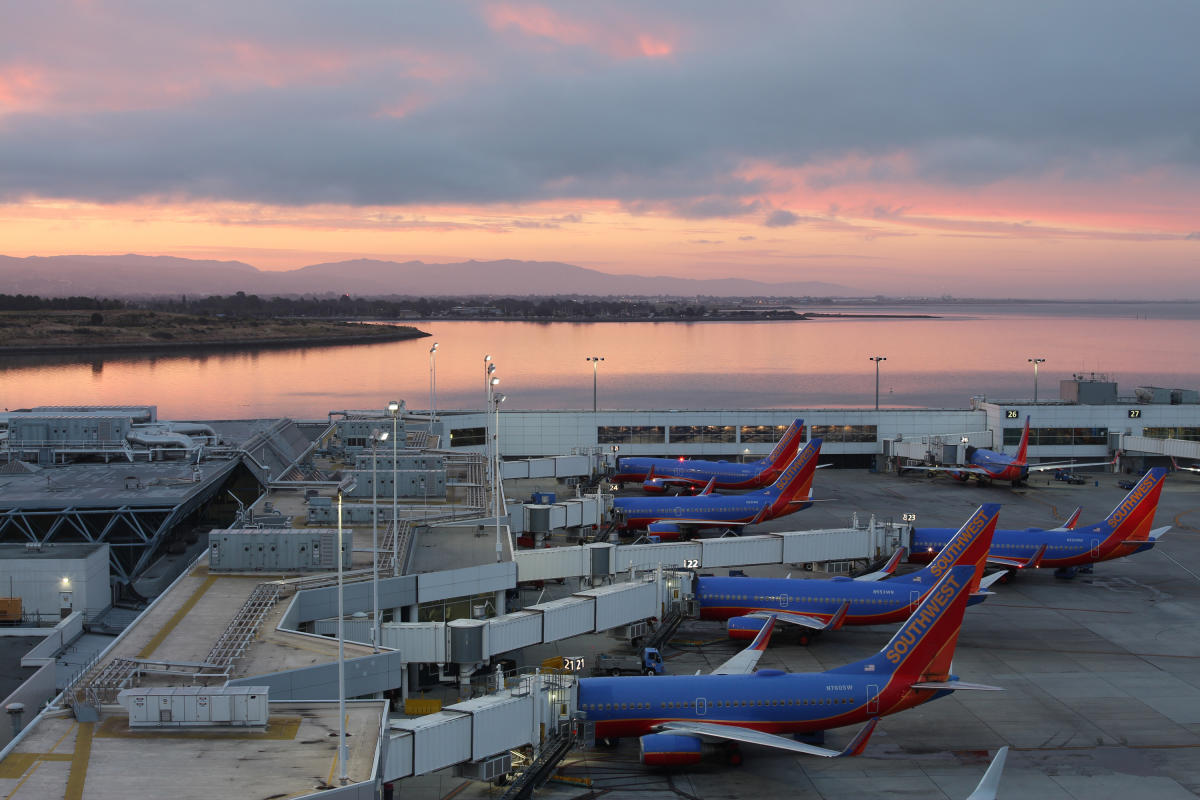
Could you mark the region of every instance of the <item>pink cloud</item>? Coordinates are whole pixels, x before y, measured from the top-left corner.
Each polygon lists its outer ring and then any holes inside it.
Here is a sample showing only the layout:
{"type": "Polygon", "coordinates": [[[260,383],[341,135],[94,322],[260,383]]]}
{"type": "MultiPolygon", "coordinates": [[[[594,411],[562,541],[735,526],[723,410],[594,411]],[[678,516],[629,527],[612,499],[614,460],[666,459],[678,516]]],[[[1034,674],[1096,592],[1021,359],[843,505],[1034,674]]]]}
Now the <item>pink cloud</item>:
{"type": "Polygon", "coordinates": [[[603,24],[570,19],[549,7],[533,5],[496,4],[488,7],[485,14],[488,25],[495,31],[515,30],[527,36],[540,38],[568,46],[584,46],[597,50],[615,58],[664,58],[672,55],[676,48],[671,37],[637,30],[633,24],[603,24]]]}
{"type": "Polygon", "coordinates": [[[0,114],[34,110],[44,104],[49,93],[45,75],[42,71],[24,66],[11,66],[0,69],[0,114]]]}

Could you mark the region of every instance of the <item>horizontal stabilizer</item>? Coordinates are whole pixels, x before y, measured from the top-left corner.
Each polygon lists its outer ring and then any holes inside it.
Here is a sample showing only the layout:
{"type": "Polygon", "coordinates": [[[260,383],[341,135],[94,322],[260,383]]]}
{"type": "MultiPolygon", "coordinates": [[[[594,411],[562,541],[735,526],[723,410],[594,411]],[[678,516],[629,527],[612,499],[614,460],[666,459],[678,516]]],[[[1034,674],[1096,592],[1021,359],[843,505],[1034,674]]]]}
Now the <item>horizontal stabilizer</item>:
{"type": "Polygon", "coordinates": [[[949,691],[1004,691],[1004,688],[990,685],[964,682],[955,680],[956,681],[922,681],[911,684],[911,688],[940,690],[949,691]]]}
{"type": "Polygon", "coordinates": [[[972,793],[966,800],[996,800],[998,790],[1002,772],[1004,768],[1009,747],[1005,746],[1000,748],[980,782],[972,793]]]}
{"type": "Polygon", "coordinates": [[[982,578],[980,582],[980,590],[986,590],[1007,575],[1005,571],[997,571],[982,578]]]}
{"type": "Polygon", "coordinates": [[[907,556],[907,548],[900,546],[884,566],[880,570],[853,578],[857,581],[872,582],[892,575],[897,567],[907,556]]]}
{"type": "Polygon", "coordinates": [[[831,758],[858,755],[862,753],[878,722],[878,718],[872,718],[841,751],[824,748],[772,734],[737,726],[685,721],[670,721],[657,726],[657,730],[697,736],[703,739],[713,739],[759,745],[802,754],[831,758]]]}
{"type": "Polygon", "coordinates": [[[1171,526],[1165,526],[1151,530],[1148,538],[1152,541],[1156,541],[1163,535],[1170,530],[1171,526]]]}

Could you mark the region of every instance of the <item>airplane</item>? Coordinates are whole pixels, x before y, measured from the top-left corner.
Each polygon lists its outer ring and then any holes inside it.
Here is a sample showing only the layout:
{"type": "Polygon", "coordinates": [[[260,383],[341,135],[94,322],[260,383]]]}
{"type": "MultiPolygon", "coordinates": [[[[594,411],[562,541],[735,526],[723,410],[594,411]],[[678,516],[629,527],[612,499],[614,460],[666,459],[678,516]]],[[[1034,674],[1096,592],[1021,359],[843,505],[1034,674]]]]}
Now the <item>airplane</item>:
{"type": "Polygon", "coordinates": [[[902,470],[915,470],[935,473],[943,472],[964,483],[973,478],[981,485],[994,480],[1010,480],[1014,487],[1023,483],[1031,473],[1056,469],[1111,465],[1116,459],[1099,462],[1050,462],[1031,464],[1027,463],[1027,453],[1031,419],[1027,415],[1016,455],[1012,456],[985,448],[966,447],[967,464],[948,466],[931,466],[921,465],[905,466],[902,470]]]}
{"type": "Polygon", "coordinates": [[[996,687],[963,682],[949,672],[976,567],[951,566],[883,649],[868,658],[819,673],[790,673],[767,669],[753,672],[774,627],[773,618],[750,645],[708,675],[681,675],[580,678],[578,686],[579,707],[594,724],[597,741],[639,736],[642,762],[649,765],[674,766],[699,763],[714,743],[724,747],[732,763],[740,763],[739,743],[755,744],[807,755],[835,757],[861,754],[879,718],[961,690],[1000,690],[996,687]],[[867,723],[840,752],[784,737],[788,734],[807,733],[861,723],[867,723]]]}
{"type": "Polygon", "coordinates": [[[738,495],[711,494],[711,487],[706,487],[705,493],[695,496],[657,497],[616,497],[612,503],[619,520],[619,527],[624,530],[646,529],[648,533],[674,539],[690,531],[705,528],[742,526],[776,518],[809,507],[811,503],[811,489],[822,440],[815,437],[794,457],[789,465],[769,487],[738,495]]]}
{"type": "Polygon", "coordinates": [[[1173,455],[1171,458],[1173,469],[1177,471],[1182,471],[1200,473],[1200,467],[1183,465],[1179,464],[1173,455]]]}
{"type": "MultiPolygon", "coordinates": [[[[988,556],[989,562],[1003,566],[1011,573],[1019,569],[1043,567],[1055,567],[1057,577],[1072,578],[1081,567],[1151,549],[1170,526],[1152,529],[1153,520],[1166,475],[1166,468],[1151,468],[1102,522],[1073,529],[1054,529],[996,530],[988,556]]],[[[926,561],[942,548],[954,532],[947,528],[914,528],[911,535],[910,562],[926,561]]]]}
{"type": "Polygon", "coordinates": [[[795,419],[768,456],[753,462],[745,463],[678,458],[625,457],[618,459],[617,473],[608,480],[615,484],[640,481],[645,492],[660,494],[673,487],[696,489],[715,479],[715,488],[722,490],[749,490],[763,488],[774,482],[802,445],[804,431],[802,419],[795,419]]]}
{"type": "MultiPolygon", "coordinates": [[[[882,571],[855,579],[844,577],[809,579],[700,576],[694,579],[694,595],[698,602],[700,619],[727,620],[729,638],[750,638],[761,628],[767,616],[817,632],[837,629],[846,625],[870,625],[900,622],[909,616],[928,594],[935,582],[951,567],[966,564],[976,570],[971,579],[971,603],[981,601],[987,596],[979,591],[1000,504],[990,503],[981,506],[948,542],[932,563],[919,571],[903,577],[883,580],[882,571]]],[[[988,588],[1003,572],[987,578],[982,588],[988,588]]],[[[805,631],[801,642],[806,645],[809,636],[805,631]]]]}

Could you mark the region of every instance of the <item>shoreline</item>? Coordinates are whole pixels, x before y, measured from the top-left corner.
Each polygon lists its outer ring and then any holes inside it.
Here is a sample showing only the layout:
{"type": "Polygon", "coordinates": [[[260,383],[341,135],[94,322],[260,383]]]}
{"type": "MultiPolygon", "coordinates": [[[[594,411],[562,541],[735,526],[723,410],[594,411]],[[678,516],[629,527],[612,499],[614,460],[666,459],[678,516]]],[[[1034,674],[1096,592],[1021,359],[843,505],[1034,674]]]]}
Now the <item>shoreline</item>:
{"type": "Polygon", "coordinates": [[[433,335],[423,331],[413,329],[390,331],[381,335],[356,333],[352,335],[332,337],[325,336],[242,338],[207,341],[196,340],[180,341],[160,341],[0,346],[0,357],[75,354],[98,354],[248,349],[273,349],[302,348],[379,343],[424,338],[433,335]]]}

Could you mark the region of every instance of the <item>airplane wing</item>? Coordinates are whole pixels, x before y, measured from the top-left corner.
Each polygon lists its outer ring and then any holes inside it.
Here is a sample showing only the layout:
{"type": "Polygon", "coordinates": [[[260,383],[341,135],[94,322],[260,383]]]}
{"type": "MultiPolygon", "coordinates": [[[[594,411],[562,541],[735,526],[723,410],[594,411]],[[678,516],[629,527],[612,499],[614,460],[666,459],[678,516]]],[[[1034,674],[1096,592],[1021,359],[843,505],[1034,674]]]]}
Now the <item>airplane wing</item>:
{"type": "Polygon", "coordinates": [[[717,675],[740,674],[748,674],[753,672],[766,647],[775,623],[775,615],[769,615],[766,623],[749,646],[733,656],[715,669],[711,674],[717,675]]]}
{"type": "Polygon", "coordinates": [[[1110,466],[1115,462],[1115,458],[1102,462],[1056,462],[1033,464],[1026,465],[1027,471],[1031,473],[1058,469],[1097,466],[1110,466]]]}
{"type": "Polygon", "coordinates": [[[982,468],[968,465],[941,465],[937,466],[921,465],[903,466],[904,471],[912,470],[936,472],[951,472],[975,475],[981,475],[990,477],[992,474],[982,468]]]}
{"type": "Polygon", "coordinates": [[[863,727],[841,752],[803,743],[796,740],[743,727],[710,723],[683,721],[666,722],[656,726],[658,730],[690,735],[705,739],[714,739],[761,745],[802,754],[831,758],[858,755],[864,750],[867,742],[875,728],[879,718],[874,718],[863,727]]]}
{"type": "Polygon", "coordinates": [[[1039,549],[1029,559],[1021,559],[989,554],[987,557],[987,562],[1011,568],[1015,568],[1019,569],[1039,567],[1041,562],[1045,555],[1047,544],[1043,543],[1039,549]]]}
{"type": "Polygon", "coordinates": [[[815,616],[773,609],[768,612],[759,612],[743,615],[748,617],[761,618],[774,618],[784,622],[819,631],[840,629],[851,604],[846,600],[831,617],[827,620],[815,616]]]}
{"type": "Polygon", "coordinates": [[[855,577],[854,580],[859,581],[873,582],[888,577],[893,574],[896,568],[903,560],[907,555],[907,548],[901,546],[880,570],[861,576],[855,577]]]}
{"type": "Polygon", "coordinates": [[[999,784],[1009,748],[1005,746],[1000,748],[976,788],[965,800],[996,800],[999,784]]]}
{"type": "Polygon", "coordinates": [[[931,689],[949,691],[1004,691],[1004,688],[990,685],[964,682],[957,680],[949,681],[922,681],[911,684],[909,688],[922,689],[931,689]]]}
{"type": "Polygon", "coordinates": [[[1200,467],[1180,465],[1174,457],[1171,457],[1172,464],[1175,470],[1200,473],[1200,467]]]}

